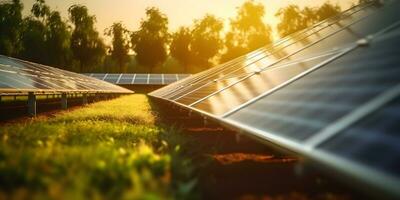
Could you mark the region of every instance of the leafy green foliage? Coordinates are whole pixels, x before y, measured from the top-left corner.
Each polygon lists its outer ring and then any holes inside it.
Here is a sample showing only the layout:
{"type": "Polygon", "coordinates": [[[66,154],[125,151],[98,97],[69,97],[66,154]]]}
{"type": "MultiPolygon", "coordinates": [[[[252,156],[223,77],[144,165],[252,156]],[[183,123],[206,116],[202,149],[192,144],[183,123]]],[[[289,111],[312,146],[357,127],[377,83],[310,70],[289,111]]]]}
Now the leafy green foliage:
{"type": "Polygon", "coordinates": [[[176,130],[155,124],[156,117],[149,105],[148,100],[145,95],[130,95],[113,100],[92,104],[87,107],[60,113],[51,118],[39,118],[24,123],[12,124],[0,127],[0,197],[8,199],[16,198],[25,199],[162,199],[182,198],[186,199],[195,197],[193,193],[196,183],[191,170],[190,161],[183,157],[178,145],[183,143],[176,130]]]}
{"type": "Polygon", "coordinates": [[[146,14],[147,18],[141,22],[140,29],[132,33],[131,39],[133,50],[136,54],[136,59],[139,64],[146,66],[152,71],[154,67],[163,63],[167,58],[167,45],[169,41],[168,24],[168,18],[163,14],[157,9],[157,8],[153,7],[146,10],[146,14]]]}
{"type": "Polygon", "coordinates": [[[122,72],[127,71],[122,68],[126,65],[125,64],[129,61],[129,54],[128,56],[129,48],[129,31],[125,28],[121,22],[117,22],[119,23],[114,23],[112,26],[105,30],[106,35],[111,36],[112,36],[112,46],[109,50],[110,54],[111,52],[111,57],[116,61],[119,67],[119,71],[122,72]]]}
{"type": "Polygon", "coordinates": [[[178,31],[172,34],[172,40],[170,46],[170,52],[171,56],[175,58],[183,65],[184,69],[183,71],[186,73],[188,72],[189,65],[192,65],[193,55],[191,49],[192,37],[190,28],[186,27],[181,27],[178,31]]]}
{"type": "Polygon", "coordinates": [[[23,6],[19,0],[14,0],[9,3],[0,3],[0,53],[5,55],[14,56],[19,52],[20,48],[20,43],[19,39],[21,32],[20,28],[22,23],[22,12],[23,6]]]}
{"type": "Polygon", "coordinates": [[[222,47],[221,32],[223,28],[223,24],[221,20],[212,15],[207,15],[199,20],[195,20],[194,25],[192,32],[191,50],[193,54],[194,61],[193,62],[200,66],[209,67],[211,59],[212,59],[218,54],[222,47]]]}
{"type": "Polygon", "coordinates": [[[88,14],[88,10],[85,6],[79,5],[72,5],[68,10],[70,19],[74,26],[71,38],[71,49],[73,53],[74,58],[79,61],[80,67],[80,72],[89,71],[88,68],[93,67],[101,63],[105,55],[105,46],[94,26],[95,21],[95,17],[88,14]]]}
{"type": "Polygon", "coordinates": [[[262,21],[265,14],[265,10],[264,6],[260,3],[257,4],[251,0],[247,1],[238,9],[236,18],[231,20],[231,30],[226,34],[225,39],[226,52],[221,56],[221,61],[227,61],[234,58],[261,47],[266,45],[272,41],[272,31],[270,27],[262,21]]]}
{"type": "Polygon", "coordinates": [[[46,35],[47,37],[46,41],[47,55],[47,64],[60,67],[60,68],[71,69],[66,66],[72,63],[71,62],[72,53],[70,49],[70,44],[71,34],[68,27],[67,22],[63,21],[59,12],[57,11],[52,11],[49,16],[47,20],[47,31],[46,35]]]}
{"type": "Polygon", "coordinates": [[[279,9],[279,10],[275,15],[280,18],[280,22],[277,26],[278,32],[281,37],[284,37],[290,34],[303,29],[317,22],[325,19],[340,13],[341,8],[337,5],[332,4],[326,1],[322,6],[318,8],[314,8],[306,7],[301,9],[296,5],[290,5],[284,8],[279,9]]]}
{"type": "Polygon", "coordinates": [[[22,32],[21,43],[23,48],[19,54],[20,57],[27,60],[32,60],[36,61],[40,63],[45,63],[46,59],[43,55],[47,55],[46,44],[46,26],[41,21],[34,17],[28,17],[23,20],[23,28],[22,32]]]}
{"type": "Polygon", "coordinates": [[[219,53],[222,47],[222,42],[221,33],[223,26],[223,22],[212,15],[206,15],[205,17],[199,20],[194,20],[194,27],[182,27],[176,32],[172,34],[172,41],[170,45],[170,52],[171,56],[179,61],[182,66],[183,64],[183,70],[185,73],[189,72],[189,67],[193,73],[196,66],[203,70],[209,67],[211,64],[212,59],[216,57],[219,53]]]}

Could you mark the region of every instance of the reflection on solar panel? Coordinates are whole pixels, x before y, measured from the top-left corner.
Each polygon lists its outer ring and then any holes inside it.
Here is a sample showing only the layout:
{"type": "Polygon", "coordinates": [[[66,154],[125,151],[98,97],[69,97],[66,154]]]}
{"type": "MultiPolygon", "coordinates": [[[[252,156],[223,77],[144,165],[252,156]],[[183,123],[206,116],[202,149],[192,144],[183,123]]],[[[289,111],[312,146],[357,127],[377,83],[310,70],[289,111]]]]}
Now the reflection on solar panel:
{"type": "Polygon", "coordinates": [[[400,115],[399,103],[400,95],[400,16],[397,12],[400,8],[400,1],[372,1],[352,7],[338,16],[332,17],[304,30],[289,36],[277,42],[226,63],[150,93],[154,98],[174,103],[220,122],[232,128],[238,129],[262,140],[272,142],[292,150],[351,177],[363,183],[387,194],[399,197],[400,173],[400,137],[399,133],[400,115]]]}
{"type": "Polygon", "coordinates": [[[167,85],[175,82],[181,80],[190,76],[189,74],[110,74],[90,73],[86,73],[85,75],[109,82],[110,83],[120,85],[167,85]]]}
{"type": "Polygon", "coordinates": [[[24,93],[28,92],[43,93],[66,92],[79,92],[102,93],[132,93],[132,91],[126,89],[112,84],[82,75],[67,71],[17,59],[4,56],[0,56],[0,94],[13,93],[24,93]]]}

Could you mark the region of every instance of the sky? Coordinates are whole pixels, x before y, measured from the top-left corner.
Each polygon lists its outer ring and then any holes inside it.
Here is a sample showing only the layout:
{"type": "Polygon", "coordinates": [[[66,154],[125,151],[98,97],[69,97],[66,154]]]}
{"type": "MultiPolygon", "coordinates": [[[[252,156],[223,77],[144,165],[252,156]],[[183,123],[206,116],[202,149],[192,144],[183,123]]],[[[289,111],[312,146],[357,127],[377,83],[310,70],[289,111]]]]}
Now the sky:
{"type": "MultiPolygon", "coordinates": [[[[98,31],[103,34],[105,28],[109,27],[115,22],[121,22],[130,30],[137,30],[140,24],[141,19],[145,17],[145,9],[154,6],[159,8],[161,12],[167,15],[169,19],[170,32],[176,30],[181,26],[192,26],[193,20],[201,18],[207,13],[212,14],[224,21],[225,25],[225,30],[229,28],[229,19],[234,17],[239,6],[245,2],[245,0],[45,0],[51,9],[60,11],[63,17],[67,20],[68,14],[67,9],[74,4],[81,4],[87,6],[91,15],[95,15],[97,20],[96,26],[98,31]]],[[[327,0],[254,0],[263,4],[266,9],[266,14],[263,20],[274,28],[279,21],[274,15],[280,8],[290,4],[295,4],[301,6],[319,6],[327,0]]],[[[20,0],[24,5],[24,16],[28,15],[35,0],[20,0]]],[[[349,7],[356,0],[330,0],[331,3],[338,3],[344,9],[349,7]]]]}

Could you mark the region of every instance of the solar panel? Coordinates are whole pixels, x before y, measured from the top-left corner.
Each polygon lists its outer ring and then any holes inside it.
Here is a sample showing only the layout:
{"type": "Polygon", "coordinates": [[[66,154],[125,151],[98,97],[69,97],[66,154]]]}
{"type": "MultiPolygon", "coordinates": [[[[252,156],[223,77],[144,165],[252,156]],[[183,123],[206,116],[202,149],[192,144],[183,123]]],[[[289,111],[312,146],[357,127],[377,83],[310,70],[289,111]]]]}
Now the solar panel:
{"type": "Polygon", "coordinates": [[[171,102],[199,113],[262,140],[275,143],[305,156],[330,169],[334,169],[388,194],[400,197],[398,186],[400,182],[400,164],[398,160],[400,149],[399,140],[400,108],[399,104],[400,94],[400,17],[397,12],[400,8],[400,1],[372,1],[354,7],[335,17],[329,19],[279,42],[246,55],[239,58],[150,93],[152,97],[171,102]]]}
{"type": "Polygon", "coordinates": [[[343,131],[338,133],[331,139],[323,143],[317,147],[323,150],[350,160],[359,162],[381,170],[396,176],[400,176],[399,168],[400,164],[400,139],[398,136],[400,129],[399,117],[400,111],[400,97],[398,97],[374,113],[366,117],[343,131]],[[381,155],[389,154],[395,156],[389,158],[381,155]]]}
{"type": "Polygon", "coordinates": [[[120,77],[120,75],[118,74],[107,74],[105,78],[103,80],[108,82],[111,83],[116,84],[120,77]]]}
{"type": "Polygon", "coordinates": [[[90,73],[92,74],[84,74],[101,80],[103,80],[113,84],[122,85],[167,85],[186,78],[190,76],[189,74],[127,74],[123,73],[117,74],[110,73],[106,74],[90,73]]]}
{"type": "MultiPolygon", "coordinates": [[[[328,53],[335,49],[346,48],[342,46],[358,39],[363,36],[365,37],[379,30],[383,27],[390,25],[396,19],[400,17],[382,17],[375,12],[371,13],[375,9],[368,9],[369,12],[358,12],[360,18],[356,18],[353,14],[351,18],[343,19],[331,25],[326,26],[330,28],[324,28],[281,50],[272,53],[256,63],[252,63],[253,68],[249,72],[240,74],[235,76],[220,77],[217,81],[212,81],[200,86],[195,84],[190,92],[178,93],[178,95],[168,96],[167,97],[184,104],[192,106],[196,105],[195,107],[203,110],[210,111],[212,105],[220,110],[211,113],[217,114],[221,114],[251,99],[260,94],[271,86],[270,81],[276,81],[270,77],[278,78],[276,73],[280,72],[281,82],[283,82],[315,65],[320,60],[328,59],[320,56],[328,53]],[[297,73],[295,67],[287,67],[281,68],[278,67],[297,60],[303,60],[306,59],[313,59],[307,62],[301,62],[297,66],[297,73]],[[388,20],[375,20],[379,26],[373,26],[365,17],[371,15],[379,15],[375,18],[384,19],[388,18],[388,20]],[[228,103],[224,99],[231,99],[228,103]],[[312,58],[318,56],[319,59],[312,58]],[[288,70],[293,71],[288,74],[288,70]],[[275,70],[267,70],[271,68],[275,70]],[[281,54],[285,55],[282,58],[281,54]],[[275,69],[280,68],[280,70],[275,69]]],[[[392,12],[393,13],[398,12],[391,8],[379,10],[380,13],[392,12]]]]}
{"type": "MultiPolygon", "coordinates": [[[[314,34],[319,30],[330,29],[333,23],[328,20],[308,29],[292,35],[278,42],[238,58],[207,71],[199,74],[191,78],[181,84],[176,86],[174,90],[167,91],[168,95],[163,95],[164,98],[171,98],[171,95],[180,95],[185,94],[190,91],[196,88],[207,86],[210,82],[210,80],[216,80],[222,76],[236,74],[246,72],[253,71],[251,64],[273,54],[276,54],[273,56],[283,56],[287,55],[288,49],[297,50],[295,45],[303,45],[309,42],[307,38],[318,34],[314,34]]],[[[348,18],[354,18],[355,15],[365,15],[367,9],[362,9],[358,6],[357,6],[344,12],[348,18]]]]}
{"type": "Polygon", "coordinates": [[[282,88],[256,101],[237,112],[225,116],[232,120],[245,124],[257,129],[264,130],[269,133],[278,133],[278,135],[290,138],[290,139],[303,141],[309,138],[331,123],[351,112],[357,107],[367,102],[371,99],[388,89],[400,83],[398,76],[400,69],[397,64],[400,63],[399,52],[400,38],[391,38],[393,39],[372,43],[370,48],[359,48],[335,60],[321,68],[282,88]]]}
{"type": "Polygon", "coordinates": [[[135,79],[135,74],[121,74],[119,82],[115,83],[118,84],[132,84],[134,77],[135,79]]]}
{"type": "Polygon", "coordinates": [[[12,92],[12,93],[19,92],[39,92],[43,93],[50,92],[85,92],[108,93],[133,93],[131,91],[121,87],[86,76],[63,70],[39,64],[0,55],[0,91],[2,94],[12,92]]]}

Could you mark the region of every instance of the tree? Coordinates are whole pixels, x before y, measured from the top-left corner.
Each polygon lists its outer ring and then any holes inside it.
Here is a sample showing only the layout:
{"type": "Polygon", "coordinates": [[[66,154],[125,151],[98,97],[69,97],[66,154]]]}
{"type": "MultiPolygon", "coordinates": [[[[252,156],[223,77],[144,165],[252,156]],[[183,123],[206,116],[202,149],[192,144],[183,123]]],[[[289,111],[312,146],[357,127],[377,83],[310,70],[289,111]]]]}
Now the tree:
{"type": "Polygon", "coordinates": [[[325,2],[320,8],[316,10],[316,14],[318,17],[318,21],[321,21],[326,19],[332,16],[339,14],[341,11],[341,9],[339,5],[334,5],[328,2],[325,2]]]}
{"type": "Polygon", "coordinates": [[[281,37],[284,37],[290,34],[298,31],[308,27],[318,22],[338,14],[342,10],[338,5],[334,5],[326,1],[322,6],[318,8],[314,8],[306,7],[302,9],[295,5],[290,5],[284,8],[279,9],[275,16],[279,17],[281,21],[277,26],[278,32],[281,37]]]}
{"type": "Polygon", "coordinates": [[[301,10],[301,14],[303,18],[302,21],[303,24],[299,27],[304,28],[305,28],[310,26],[319,21],[319,18],[317,14],[317,9],[315,8],[306,7],[301,10]]]}
{"type": "Polygon", "coordinates": [[[125,28],[121,22],[117,22],[119,23],[114,23],[112,26],[105,30],[105,34],[109,36],[112,36],[112,47],[110,47],[109,51],[111,54],[112,59],[116,61],[119,67],[120,72],[123,72],[123,67],[129,60],[129,54],[128,56],[129,48],[129,31],[125,28]]]}
{"type": "Polygon", "coordinates": [[[85,6],[79,5],[72,5],[68,10],[70,19],[74,26],[71,38],[71,44],[70,44],[73,55],[74,58],[79,61],[79,68],[80,72],[84,72],[88,68],[100,63],[103,59],[105,55],[105,46],[102,40],[99,36],[99,33],[95,30],[94,25],[95,21],[96,21],[95,17],[88,14],[88,10],[85,6]]]}
{"type": "Polygon", "coordinates": [[[263,18],[265,14],[265,10],[262,4],[257,4],[250,0],[248,0],[238,9],[236,18],[231,20],[231,30],[226,34],[225,41],[226,52],[222,55],[221,60],[226,61],[266,45],[272,41],[271,36],[271,28],[263,22],[263,18]]]}
{"type": "Polygon", "coordinates": [[[44,0],[36,0],[32,7],[30,16],[26,17],[23,21],[23,27],[21,37],[22,48],[19,54],[21,58],[62,68],[66,65],[70,63],[70,50],[69,46],[70,34],[67,23],[62,20],[59,12],[55,11],[51,11],[49,7],[44,0]]]}
{"type": "Polygon", "coordinates": [[[42,21],[40,22],[45,23],[46,18],[50,15],[50,9],[48,5],[46,5],[45,0],[36,0],[32,7],[31,12],[36,19],[42,21]]]}
{"type": "Polygon", "coordinates": [[[22,49],[20,53],[20,57],[24,59],[30,60],[36,62],[47,64],[47,60],[46,37],[47,32],[46,21],[47,18],[50,14],[50,9],[48,5],[46,5],[44,0],[36,0],[32,7],[31,12],[31,16],[26,17],[23,21],[23,30],[21,35],[22,49]]]}
{"type": "Polygon", "coordinates": [[[277,28],[278,32],[281,37],[284,37],[290,34],[303,29],[306,28],[304,25],[303,17],[301,13],[301,11],[299,7],[295,5],[290,5],[286,7],[279,9],[277,13],[274,15],[280,18],[280,22],[277,26],[277,28]]]}
{"type": "Polygon", "coordinates": [[[191,30],[187,27],[181,27],[178,31],[173,34],[172,35],[172,40],[170,46],[170,52],[171,56],[178,60],[182,65],[184,69],[184,72],[187,73],[188,71],[189,65],[193,64],[192,63],[192,57],[193,57],[191,49],[191,45],[192,39],[191,30]]]}
{"type": "Polygon", "coordinates": [[[20,2],[20,0],[13,0],[10,3],[2,2],[0,4],[0,54],[11,56],[17,55],[20,49],[20,40],[22,21],[22,12],[23,6],[20,2]]]}
{"type": "Polygon", "coordinates": [[[209,66],[210,64],[210,60],[218,54],[222,47],[221,30],[222,32],[223,25],[222,21],[218,19],[212,15],[207,15],[200,20],[196,20],[192,31],[192,35],[191,50],[193,54],[193,59],[194,63],[198,65],[209,66]]]}
{"type": "Polygon", "coordinates": [[[54,11],[50,13],[50,14],[47,20],[46,46],[47,52],[47,60],[49,65],[64,68],[71,63],[71,55],[72,53],[70,49],[70,43],[71,35],[70,31],[66,22],[62,20],[60,13],[58,11],[54,11]]]}
{"type": "Polygon", "coordinates": [[[45,42],[46,29],[45,25],[41,22],[32,17],[28,17],[23,20],[23,30],[21,36],[21,41],[22,47],[19,53],[19,57],[23,59],[29,60],[35,62],[46,64],[45,58],[47,53],[46,48],[45,42]]]}
{"type": "Polygon", "coordinates": [[[136,59],[139,64],[148,67],[150,72],[152,72],[154,67],[166,61],[167,55],[167,45],[169,40],[168,27],[168,18],[155,7],[150,8],[146,9],[146,14],[147,18],[141,21],[140,29],[132,33],[131,37],[131,41],[133,50],[136,54],[136,59]]]}

